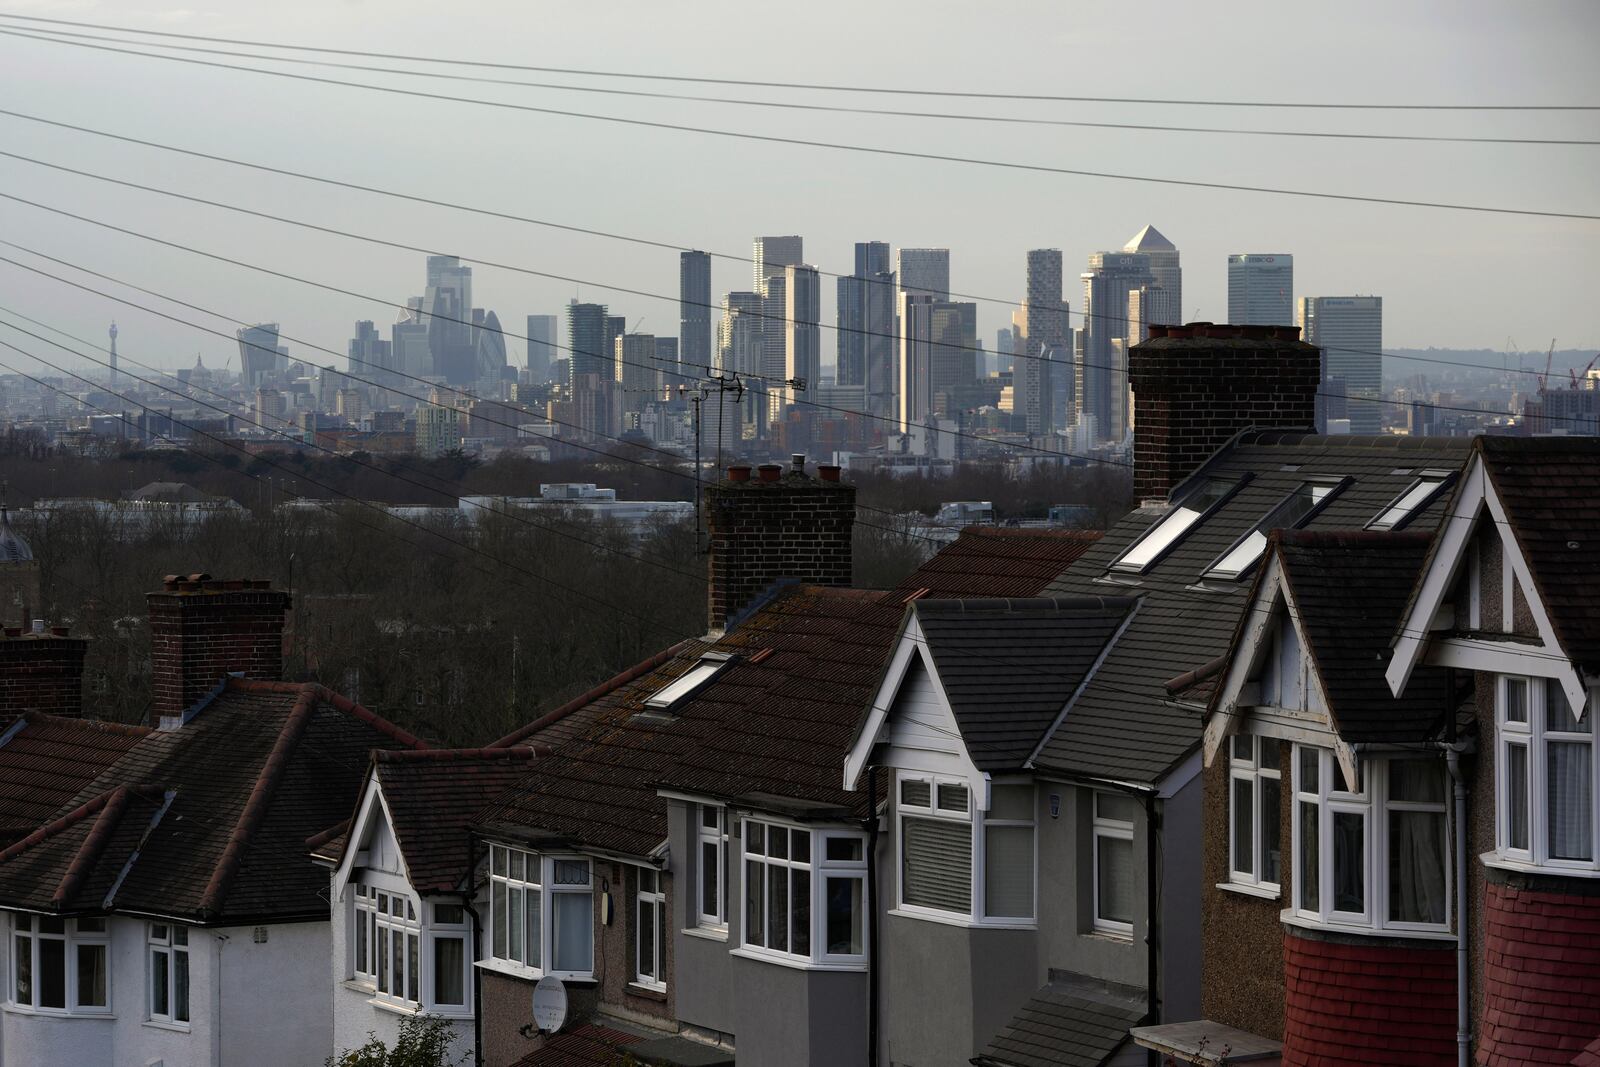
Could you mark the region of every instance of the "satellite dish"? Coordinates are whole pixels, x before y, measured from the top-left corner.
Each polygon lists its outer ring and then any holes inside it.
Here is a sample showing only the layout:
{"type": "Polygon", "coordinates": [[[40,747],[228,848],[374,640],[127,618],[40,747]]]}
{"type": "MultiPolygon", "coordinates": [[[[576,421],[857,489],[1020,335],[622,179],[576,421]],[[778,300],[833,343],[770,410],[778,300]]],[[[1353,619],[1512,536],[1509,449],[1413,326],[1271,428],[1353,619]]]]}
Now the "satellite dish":
{"type": "Polygon", "coordinates": [[[533,1017],[535,1025],[543,1033],[557,1033],[567,1020],[568,1008],[567,994],[563,981],[553,976],[545,976],[538,981],[534,988],[532,1000],[533,1017]]]}

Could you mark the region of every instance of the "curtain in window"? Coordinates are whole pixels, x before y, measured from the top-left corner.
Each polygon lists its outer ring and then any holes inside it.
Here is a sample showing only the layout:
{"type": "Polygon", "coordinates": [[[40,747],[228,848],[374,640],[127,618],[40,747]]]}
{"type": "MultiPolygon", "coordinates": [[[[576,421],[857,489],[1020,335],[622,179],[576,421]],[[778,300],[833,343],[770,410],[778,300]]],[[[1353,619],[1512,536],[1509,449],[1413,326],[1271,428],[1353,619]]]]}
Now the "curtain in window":
{"type": "Polygon", "coordinates": [[[971,824],[957,821],[906,817],[902,821],[903,854],[902,873],[903,881],[902,900],[908,904],[964,913],[971,911],[971,824]]]}
{"type": "Polygon", "coordinates": [[[463,1005],[465,1001],[464,979],[465,969],[465,940],[460,937],[448,937],[440,936],[433,939],[434,971],[434,986],[433,999],[435,1003],[443,1005],[463,1005]]]}
{"type": "Polygon", "coordinates": [[[585,973],[592,969],[592,897],[586,893],[558,892],[553,895],[553,920],[555,947],[554,969],[558,971],[585,973]]]}
{"type": "Polygon", "coordinates": [[[1332,817],[1333,872],[1333,910],[1359,914],[1365,912],[1365,813],[1334,811],[1332,817]]]}
{"type": "Polygon", "coordinates": [[[1593,809],[1591,757],[1592,746],[1587,742],[1548,741],[1547,746],[1547,806],[1549,854],[1552,859],[1589,860],[1593,858],[1593,809]]]}
{"type": "Polygon", "coordinates": [[[1446,821],[1443,813],[1399,810],[1389,812],[1389,908],[1391,921],[1442,924],[1446,922],[1448,906],[1445,872],[1446,862],[1446,821]]]}

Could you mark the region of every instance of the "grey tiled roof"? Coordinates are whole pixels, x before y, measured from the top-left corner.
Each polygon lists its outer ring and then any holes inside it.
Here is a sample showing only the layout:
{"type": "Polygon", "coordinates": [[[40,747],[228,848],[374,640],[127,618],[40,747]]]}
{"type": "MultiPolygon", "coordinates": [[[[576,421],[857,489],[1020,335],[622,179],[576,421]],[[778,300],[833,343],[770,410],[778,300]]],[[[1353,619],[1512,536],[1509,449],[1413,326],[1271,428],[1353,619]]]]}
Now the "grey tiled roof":
{"type": "MultiPolygon", "coordinates": [[[[1308,529],[1361,529],[1412,483],[1418,469],[1459,469],[1471,445],[1467,439],[1394,437],[1320,436],[1302,433],[1258,432],[1246,434],[1211,460],[1196,476],[1250,477],[1247,483],[1143,574],[1124,580],[1106,580],[1107,567],[1163,512],[1142,509],[1128,516],[1048,587],[1045,596],[1142,595],[1141,608],[1034,762],[1040,767],[1093,777],[1154,784],[1179,762],[1201,740],[1200,712],[1172,700],[1163,683],[1226,652],[1252,582],[1199,582],[1205,569],[1307,478],[1349,477],[1353,481],[1308,523],[1308,529]]],[[[1433,530],[1443,515],[1445,504],[1437,499],[1409,525],[1411,529],[1433,530]]]]}
{"type": "Polygon", "coordinates": [[[1054,973],[1050,982],[1033,994],[972,1062],[988,1067],[1098,1067],[1129,1038],[1128,1030],[1146,1017],[1147,1009],[1141,994],[1079,976],[1054,973]]]}
{"type": "Polygon", "coordinates": [[[1135,606],[1132,597],[918,600],[912,606],[970,756],[979,769],[990,772],[1020,769],[1135,606]]]}

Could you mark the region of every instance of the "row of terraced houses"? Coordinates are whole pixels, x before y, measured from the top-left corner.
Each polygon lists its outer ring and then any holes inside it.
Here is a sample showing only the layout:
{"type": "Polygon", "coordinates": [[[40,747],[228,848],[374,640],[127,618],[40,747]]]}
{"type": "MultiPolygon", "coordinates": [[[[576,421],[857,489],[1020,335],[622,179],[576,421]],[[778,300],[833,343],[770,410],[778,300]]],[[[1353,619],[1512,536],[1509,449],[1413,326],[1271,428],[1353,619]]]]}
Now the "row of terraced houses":
{"type": "MultiPolygon", "coordinates": [[[[1088,1067],[1166,1064],[1600,1064],[1600,826],[1593,708],[1600,679],[1600,440],[1573,438],[1322,437],[1311,433],[1319,356],[1292,328],[1164,327],[1131,351],[1137,508],[1104,534],[972,528],[889,591],[850,587],[854,489],[831,467],[734,468],[709,491],[708,628],[481,748],[440,749],[319,685],[281,680],[286,594],[262,582],[171,576],[148,599],[155,701],[146,725],[104,724],[82,694],[83,640],[49,629],[0,637],[1,1064],[315,1064],[423,1014],[449,1019],[458,1054],[489,1067],[588,1064],[1088,1067]],[[561,1028],[540,1030],[532,1000],[558,978],[568,1005],[561,1028]]],[[[26,561],[27,545],[5,530],[7,558],[26,561]]]]}

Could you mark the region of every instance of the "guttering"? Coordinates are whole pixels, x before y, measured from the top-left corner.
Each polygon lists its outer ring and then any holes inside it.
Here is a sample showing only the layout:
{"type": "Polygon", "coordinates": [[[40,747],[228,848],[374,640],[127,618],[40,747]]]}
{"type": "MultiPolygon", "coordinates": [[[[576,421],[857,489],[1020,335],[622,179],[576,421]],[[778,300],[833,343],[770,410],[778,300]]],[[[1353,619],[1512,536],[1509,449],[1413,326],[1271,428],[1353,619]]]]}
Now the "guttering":
{"type": "Polygon", "coordinates": [[[1147,914],[1146,929],[1148,1025],[1160,1023],[1163,998],[1160,992],[1161,971],[1160,967],[1161,933],[1160,851],[1158,843],[1161,821],[1158,798],[1152,793],[1143,796],[1146,815],[1147,914]]]}
{"type": "Polygon", "coordinates": [[[476,1067],[483,1067],[481,982],[476,964],[481,960],[482,925],[480,917],[474,905],[475,885],[475,853],[476,837],[469,827],[467,831],[467,852],[466,889],[461,893],[464,909],[471,917],[473,929],[471,966],[467,969],[472,982],[474,1045],[473,1062],[476,1067]]]}

